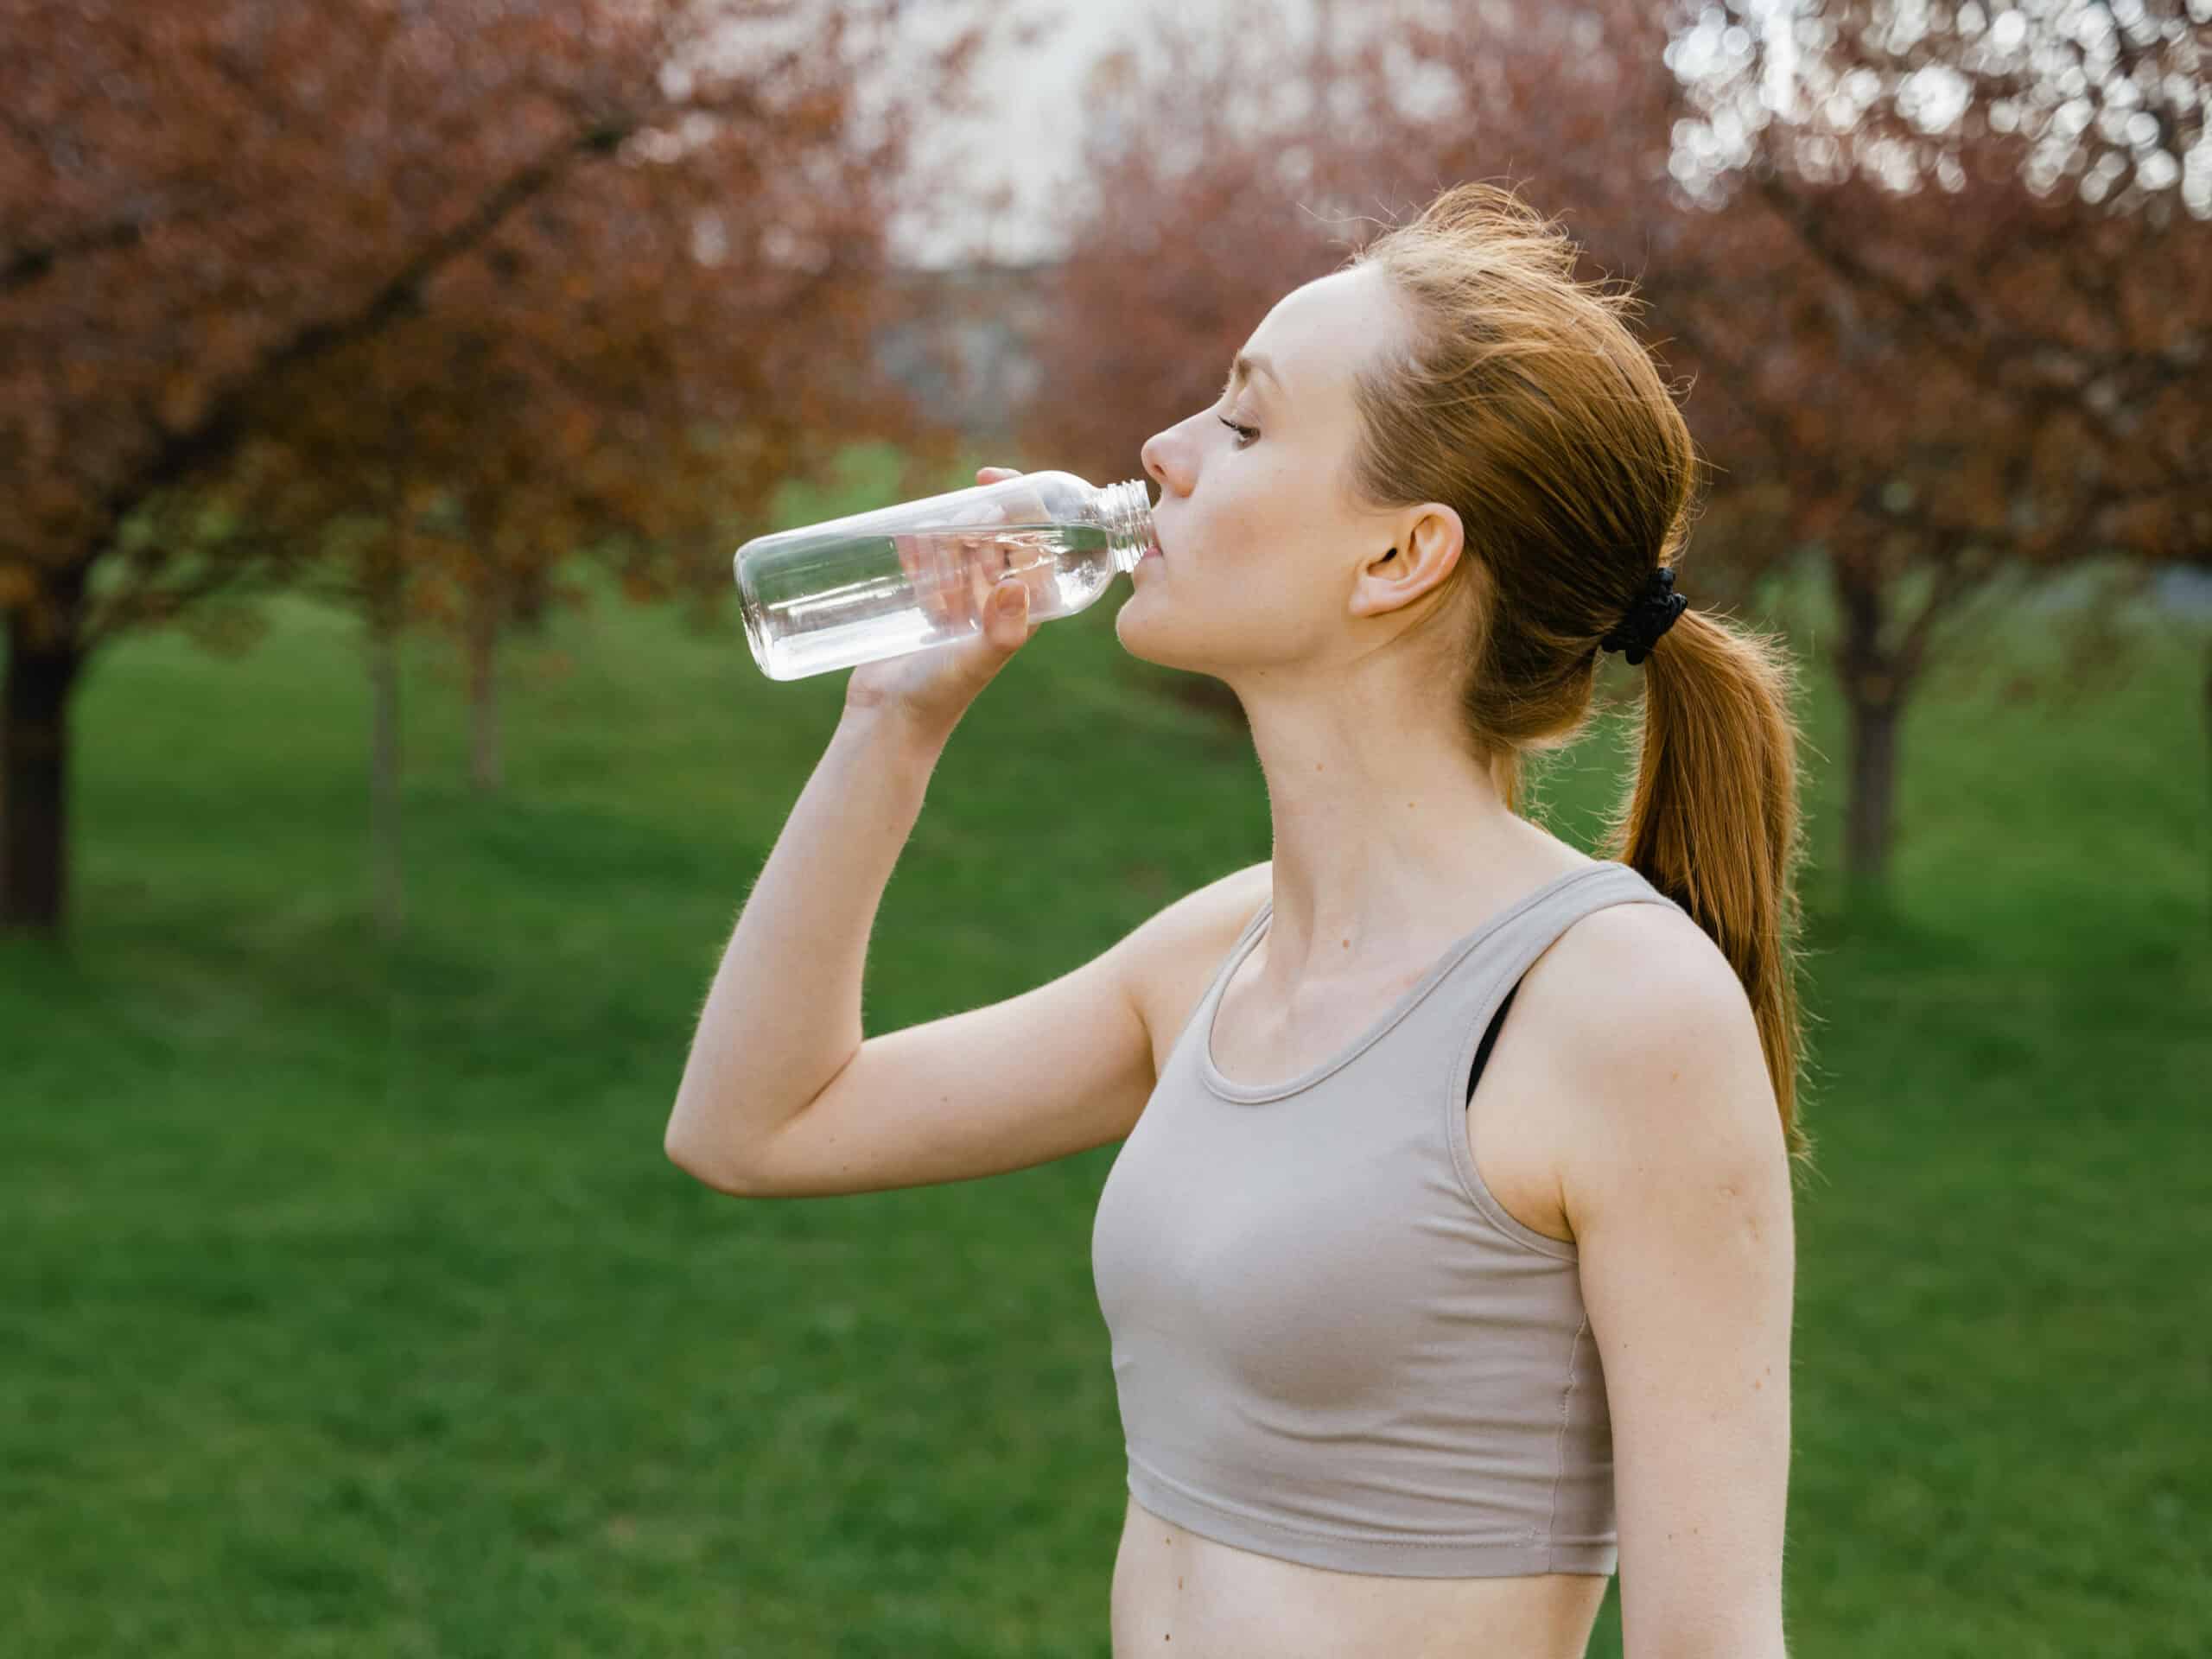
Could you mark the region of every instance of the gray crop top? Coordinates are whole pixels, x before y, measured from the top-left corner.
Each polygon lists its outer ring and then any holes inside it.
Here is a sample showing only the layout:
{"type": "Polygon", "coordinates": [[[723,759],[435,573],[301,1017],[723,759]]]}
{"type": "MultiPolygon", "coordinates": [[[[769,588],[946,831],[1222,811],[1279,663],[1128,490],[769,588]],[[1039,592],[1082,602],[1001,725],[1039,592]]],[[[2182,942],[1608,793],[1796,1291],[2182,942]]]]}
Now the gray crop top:
{"type": "Polygon", "coordinates": [[[1109,1333],[1131,1495],[1147,1509],[1195,1532],[1251,1551],[1338,1571],[1416,1577],[1484,1577],[1551,1573],[1611,1574],[1618,1564],[1611,1433],[1603,1374],[1580,1294],[1576,1247],[1522,1226],[1486,1189],[1468,1148],[1465,1080],[1479,1038],[1527,968],[1578,918],[1618,903],[1673,903],[1629,866],[1605,860],[1553,879],[1456,943],[1362,1036],[1300,1076],[1266,1086],[1236,1083],[1214,1067],[1210,1039],[1221,992],[1265,930],[1272,902],[1253,917],[1199,1003],[1102,1188],[1092,1236],[1095,1286],[1109,1333]]]}

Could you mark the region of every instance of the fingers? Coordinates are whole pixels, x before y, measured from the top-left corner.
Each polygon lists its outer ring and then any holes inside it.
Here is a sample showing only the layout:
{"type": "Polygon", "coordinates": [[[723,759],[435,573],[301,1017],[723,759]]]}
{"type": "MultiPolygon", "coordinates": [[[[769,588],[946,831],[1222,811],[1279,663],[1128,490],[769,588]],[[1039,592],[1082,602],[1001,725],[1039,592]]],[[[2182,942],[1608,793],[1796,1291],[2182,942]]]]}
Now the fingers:
{"type": "Polygon", "coordinates": [[[918,600],[935,627],[944,635],[961,632],[970,617],[973,599],[964,582],[970,558],[955,538],[931,531],[899,538],[901,547],[900,561],[918,600]]]}
{"type": "Polygon", "coordinates": [[[1012,581],[1010,585],[1023,588],[1025,610],[1027,602],[1027,589],[1014,567],[1014,550],[1004,539],[987,534],[981,536],[963,536],[959,541],[974,616],[988,620],[988,607],[995,593],[1012,581]]]}
{"type": "Polygon", "coordinates": [[[939,590],[946,607],[948,628],[963,632],[974,626],[981,616],[981,604],[987,595],[976,587],[974,537],[963,536],[936,537],[940,556],[939,590]]]}
{"type": "Polygon", "coordinates": [[[1028,599],[1027,585],[1017,578],[1000,582],[991,592],[986,618],[986,630],[993,645],[1001,651],[1009,652],[1026,642],[1030,632],[1027,618],[1028,599]]]}
{"type": "MultiPolygon", "coordinates": [[[[1007,624],[990,600],[1013,565],[1010,550],[992,537],[924,531],[893,537],[899,565],[925,612],[942,638],[976,630],[995,634],[1007,624]]],[[[1015,468],[986,467],[977,469],[978,484],[988,484],[1021,475],[1015,468]]],[[[1021,620],[1010,626],[1015,641],[1026,637],[1028,595],[1025,586],[1016,613],[1021,620]]],[[[1006,514],[993,507],[989,516],[1002,520],[1006,514]]]]}

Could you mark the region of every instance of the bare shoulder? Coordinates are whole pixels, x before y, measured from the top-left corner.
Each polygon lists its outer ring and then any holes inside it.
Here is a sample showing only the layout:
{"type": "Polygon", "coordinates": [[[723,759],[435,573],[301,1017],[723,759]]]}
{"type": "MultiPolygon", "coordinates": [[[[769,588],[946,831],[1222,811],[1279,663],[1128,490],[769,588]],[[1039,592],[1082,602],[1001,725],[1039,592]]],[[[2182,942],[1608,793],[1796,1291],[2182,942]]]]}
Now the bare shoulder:
{"type": "Polygon", "coordinates": [[[1547,985],[1567,991],[1560,1012],[1589,1027],[1577,1035],[1600,1035],[1617,1027],[1623,1018],[1670,1019],[1697,1010],[1709,1017],[1732,1000],[1750,1019],[1749,1001],[1726,957],[1710,937],[1677,907],[1653,903],[1619,903],[1590,912],[1566,929],[1531,969],[1527,982],[1540,997],[1547,985]]]}
{"type": "Polygon", "coordinates": [[[1155,1074],[1184,1028],[1221,962],[1273,891],[1271,860],[1230,872],[1164,906],[1128,936],[1128,985],[1153,1041],[1155,1074]]]}
{"type": "Polygon", "coordinates": [[[1558,967],[1575,975],[1584,997],[1551,1012],[1566,1039],[1555,1048],[1559,1105],[1572,1131],[1561,1138],[1560,1192],[1577,1247],[1576,1280],[1605,1376],[1623,1560],[1637,1564],[1624,1579],[1625,1618],[1632,1629],[1743,1632],[1743,1651],[1782,1652],[1779,1600],[1789,1462],[1790,1358],[1796,1254],[1789,1160],[1750,1001],[1722,951],[1687,918],[1665,906],[1626,904],[1591,914],[1562,935],[1558,967]]]}
{"type": "Polygon", "coordinates": [[[1607,1194],[1649,1184],[1660,1171],[1704,1170],[1725,1180],[1757,1167],[1787,1172],[1783,1132],[1755,1016],[1744,986],[1719,946],[1686,915],[1669,906],[1625,903],[1593,912],[1569,928],[1531,970],[1526,984],[1548,1039],[1559,1120],[1550,1148],[1568,1224],[1580,1236],[1607,1194]]]}

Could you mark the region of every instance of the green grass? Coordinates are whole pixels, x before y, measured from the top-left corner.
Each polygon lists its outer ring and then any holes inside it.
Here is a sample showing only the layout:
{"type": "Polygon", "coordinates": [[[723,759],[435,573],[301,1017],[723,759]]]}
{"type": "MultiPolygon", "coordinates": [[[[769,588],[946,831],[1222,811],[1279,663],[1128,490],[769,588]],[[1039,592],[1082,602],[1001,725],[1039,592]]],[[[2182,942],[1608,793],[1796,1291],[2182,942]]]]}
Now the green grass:
{"type": "MultiPolygon", "coordinates": [[[[659,1141],[697,1007],[734,912],[835,722],[843,677],[775,685],[755,673],[740,640],[608,603],[509,654],[510,792],[487,802],[467,792],[457,676],[442,649],[411,648],[406,705],[409,936],[387,951],[368,925],[365,682],[354,625],[308,605],[277,605],[271,637],[235,664],[165,638],[131,642],[98,664],[78,706],[77,889],[67,948],[0,946],[0,1650],[28,1656],[1102,1656],[1122,1488],[1120,1434],[1087,1248],[1111,1148],[988,1182],[814,1203],[733,1203],[668,1166],[659,1141]]],[[[1787,1619],[1794,1656],[2186,1655],[2212,1630],[2212,1344],[2202,1314],[2212,1220],[2206,760],[2193,648],[2146,628],[2127,674],[2089,696],[2024,703],[1964,680],[1936,688],[1910,722],[1893,913],[1846,920],[1830,868],[1843,737],[1825,679],[1808,675],[1814,849],[1808,988],[1820,1070],[1806,1107],[1822,1166],[1801,1198],[1787,1619]]],[[[946,753],[874,932],[866,1017],[873,1033],[1019,992],[1086,958],[1171,896],[1268,850],[1265,798],[1246,742],[1152,690],[1166,677],[1121,656],[1111,627],[1123,590],[1040,637],[994,684],[946,753]]],[[[1553,772],[1544,799],[1579,840],[1613,787],[1614,747],[1601,732],[1553,772]]],[[[1617,1585],[1591,1651],[1619,1652],[1617,1585]]],[[[2001,648],[2028,662],[2044,648],[2024,623],[2001,648]]]]}

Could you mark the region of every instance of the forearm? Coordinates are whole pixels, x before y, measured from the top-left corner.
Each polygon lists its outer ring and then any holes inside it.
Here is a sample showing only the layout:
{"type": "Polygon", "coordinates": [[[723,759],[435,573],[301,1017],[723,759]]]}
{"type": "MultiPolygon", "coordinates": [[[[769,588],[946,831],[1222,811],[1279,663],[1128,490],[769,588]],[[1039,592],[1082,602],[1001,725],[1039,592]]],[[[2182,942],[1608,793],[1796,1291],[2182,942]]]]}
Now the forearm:
{"type": "Polygon", "coordinates": [[[1637,1619],[1623,1595],[1623,1650],[1627,1659],[1788,1659],[1780,1609],[1770,1607],[1732,1616],[1726,1609],[1705,1608],[1657,1624],[1637,1619]]]}
{"type": "Polygon", "coordinates": [[[752,1141],[783,1125],[812,1102],[861,1048],[862,982],[868,944],[880,899],[919,811],[942,742],[892,714],[849,709],[801,794],[745,903],[721,959],[694,1036],[664,1142],[671,1156],[691,1169],[731,1168],[752,1141]]]}

